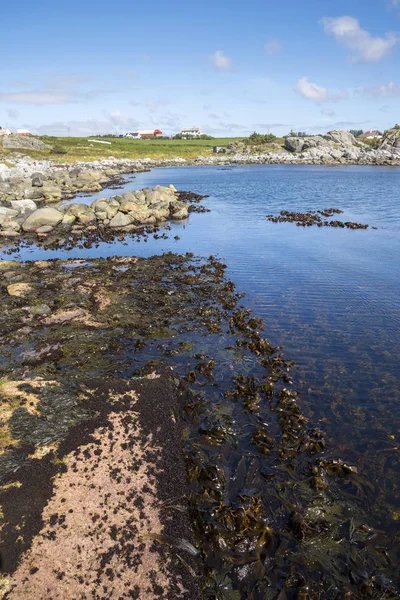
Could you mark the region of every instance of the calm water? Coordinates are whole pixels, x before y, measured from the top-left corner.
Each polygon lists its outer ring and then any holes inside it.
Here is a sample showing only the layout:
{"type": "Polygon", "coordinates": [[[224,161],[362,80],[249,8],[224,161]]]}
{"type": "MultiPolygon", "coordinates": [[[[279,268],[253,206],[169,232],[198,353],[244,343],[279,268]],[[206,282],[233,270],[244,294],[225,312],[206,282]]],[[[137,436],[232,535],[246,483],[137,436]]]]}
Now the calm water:
{"type": "MultiPolygon", "coordinates": [[[[136,254],[146,256],[169,250],[217,256],[227,263],[229,276],[246,295],[246,302],[265,323],[265,331],[272,343],[282,347],[286,357],[296,360],[295,377],[310,419],[327,433],[327,457],[340,458],[356,466],[365,477],[371,527],[379,527],[392,532],[392,543],[400,547],[399,523],[400,515],[400,289],[400,168],[283,166],[261,165],[229,168],[195,167],[161,169],[138,175],[127,183],[126,190],[173,183],[177,188],[211,195],[203,202],[212,212],[205,214],[192,214],[186,224],[173,225],[170,239],[100,245],[97,249],[55,253],[41,250],[23,250],[20,255],[23,259],[59,257],[86,257],[136,254]],[[378,228],[358,231],[324,228],[300,228],[291,223],[276,224],[265,221],[265,215],[285,209],[303,211],[329,207],[339,208],[345,212],[338,219],[367,223],[378,228]]],[[[80,200],[91,202],[94,198],[118,193],[113,190],[80,200]]]]}

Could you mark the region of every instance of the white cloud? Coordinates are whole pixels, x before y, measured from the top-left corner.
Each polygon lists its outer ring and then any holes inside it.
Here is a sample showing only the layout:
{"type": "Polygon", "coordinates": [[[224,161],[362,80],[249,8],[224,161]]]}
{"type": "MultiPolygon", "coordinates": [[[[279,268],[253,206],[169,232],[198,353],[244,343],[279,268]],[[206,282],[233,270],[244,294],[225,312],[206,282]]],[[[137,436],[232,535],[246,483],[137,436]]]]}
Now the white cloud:
{"type": "Polygon", "coordinates": [[[331,109],[330,108],[326,108],[321,110],[321,114],[325,116],[331,117],[335,116],[335,112],[331,109]]]}
{"type": "Polygon", "coordinates": [[[276,38],[272,38],[266,43],[265,48],[266,53],[268,56],[272,56],[277,54],[281,51],[283,47],[281,42],[276,38]]]}
{"type": "Polygon", "coordinates": [[[396,45],[399,41],[398,35],[391,33],[385,34],[385,37],[374,37],[367,31],[361,28],[358,19],[348,16],[345,16],[336,18],[326,17],[321,20],[324,27],[324,32],[328,35],[332,35],[340,45],[351,50],[351,57],[354,62],[364,62],[369,63],[378,62],[384,58],[396,45]]]}
{"type": "Polygon", "coordinates": [[[389,7],[390,6],[395,8],[400,7],[400,0],[388,0],[389,7]]]}
{"type": "Polygon", "coordinates": [[[375,97],[396,97],[400,96],[400,85],[393,82],[388,83],[366,88],[367,87],[362,87],[356,88],[355,92],[359,94],[364,95],[375,97]]]}
{"type": "Polygon", "coordinates": [[[70,101],[68,94],[62,93],[56,93],[33,91],[25,91],[23,92],[18,92],[0,93],[0,102],[5,102],[37,105],[54,104],[64,104],[70,101]]]}
{"type": "Polygon", "coordinates": [[[215,69],[219,71],[232,71],[232,60],[224,54],[222,50],[217,50],[215,53],[210,55],[209,58],[215,69]]]}
{"type": "Polygon", "coordinates": [[[315,83],[310,82],[307,77],[302,77],[304,78],[299,79],[294,87],[295,91],[296,91],[305,98],[317,102],[324,102],[329,100],[328,92],[327,88],[322,87],[315,83]]]}

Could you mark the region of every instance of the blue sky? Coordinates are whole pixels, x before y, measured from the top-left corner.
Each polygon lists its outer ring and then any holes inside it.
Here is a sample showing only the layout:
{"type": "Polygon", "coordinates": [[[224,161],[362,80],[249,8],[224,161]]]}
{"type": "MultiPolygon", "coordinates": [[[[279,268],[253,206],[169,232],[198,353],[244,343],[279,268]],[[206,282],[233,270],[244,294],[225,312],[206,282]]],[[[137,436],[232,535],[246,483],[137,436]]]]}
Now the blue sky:
{"type": "Polygon", "coordinates": [[[283,134],[291,129],[315,132],[338,128],[385,129],[400,120],[400,0],[315,0],[257,1],[217,0],[156,2],[71,0],[66,3],[19,0],[14,6],[9,1],[2,9],[0,100],[0,125],[11,127],[28,127],[34,132],[58,135],[89,135],[109,132],[122,133],[140,128],[158,127],[166,133],[175,133],[182,127],[197,125],[212,135],[245,135],[255,130],[283,134]]]}

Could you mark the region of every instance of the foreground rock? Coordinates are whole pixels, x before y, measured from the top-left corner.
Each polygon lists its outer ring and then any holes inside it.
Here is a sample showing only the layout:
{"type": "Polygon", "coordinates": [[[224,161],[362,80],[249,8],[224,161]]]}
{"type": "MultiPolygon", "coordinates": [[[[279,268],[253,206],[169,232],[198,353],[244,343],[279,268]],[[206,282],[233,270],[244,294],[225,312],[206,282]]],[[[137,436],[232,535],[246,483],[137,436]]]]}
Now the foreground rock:
{"type": "Polygon", "coordinates": [[[47,207],[34,210],[22,224],[22,229],[26,232],[32,232],[37,231],[40,227],[45,226],[51,226],[53,227],[57,225],[61,222],[63,218],[63,214],[59,211],[54,208],[47,207]]]}

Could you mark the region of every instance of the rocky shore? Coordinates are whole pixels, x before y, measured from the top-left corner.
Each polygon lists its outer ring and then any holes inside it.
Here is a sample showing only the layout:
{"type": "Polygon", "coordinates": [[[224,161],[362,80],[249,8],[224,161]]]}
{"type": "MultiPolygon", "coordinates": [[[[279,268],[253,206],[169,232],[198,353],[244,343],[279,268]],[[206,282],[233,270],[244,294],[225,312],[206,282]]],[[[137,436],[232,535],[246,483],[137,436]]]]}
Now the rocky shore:
{"type": "MultiPolygon", "coordinates": [[[[58,235],[58,246],[62,246],[68,237],[89,237],[93,240],[98,239],[112,238],[115,233],[141,233],[147,228],[153,228],[170,221],[179,221],[187,219],[190,211],[199,210],[192,202],[199,202],[201,196],[187,192],[177,192],[174,185],[168,187],[158,186],[137,191],[130,191],[107,198],[98,198],[90,204],[65,202],[49,205],[50,200],[25,198],[16,200],[5,199],[0,207],[0,236],[7,239],[11,238],[45,240],[50,236],[58,235]]],[[[40,193],[41,178],[35,174],[32,178],[40,193]]]]}

